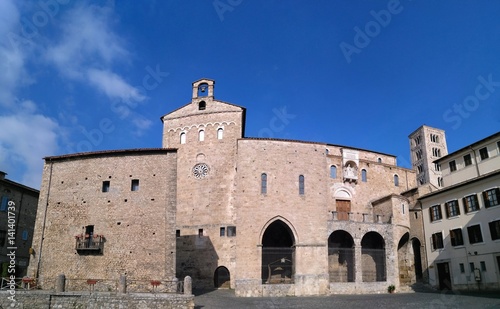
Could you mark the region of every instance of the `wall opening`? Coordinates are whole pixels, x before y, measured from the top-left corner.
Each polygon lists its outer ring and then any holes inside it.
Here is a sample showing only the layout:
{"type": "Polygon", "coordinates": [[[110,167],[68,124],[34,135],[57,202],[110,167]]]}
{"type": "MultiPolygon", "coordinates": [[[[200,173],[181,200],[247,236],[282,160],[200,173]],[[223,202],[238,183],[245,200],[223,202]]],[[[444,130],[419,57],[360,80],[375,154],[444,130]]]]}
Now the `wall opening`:
{"type": "Polygon", "coordinates": [[[352,237],[348,232],[341,230],[337,230],[331,234],[328,240],[328,254],[329,276],[330,282],[355,282],[355,270],[354,272],[355,261],[354,242],[352,237]]]}
{"type": "Polygon", "coordinates": [[[363,237],[361,242],[362,252],[362,263],[363,267],[362,272],[362,276],[363,282],[367,282],[386,281],[386,272],[385,249],[385,243],[383,237],[379,233],[375,232],[367,232],[363,237]]]}
{"type": "Polygon", "coordinates": [[[225,267],[224,266],[220,266],[215,270],[214,277],[214,287],[217,288],[224,288],[229,289],[230,287],[230,274],[229,270],[225,267]]]}
{"type": "Polygon", "coordinates": [[[264,232],[262,242],[262,268],[261,272],[262,276],[262,283],[268,284],[293,283],[294,268],[295,250],[294,244],[295,240],[291,229],[282,220],[277,220],[269,225],[264,232]]]}

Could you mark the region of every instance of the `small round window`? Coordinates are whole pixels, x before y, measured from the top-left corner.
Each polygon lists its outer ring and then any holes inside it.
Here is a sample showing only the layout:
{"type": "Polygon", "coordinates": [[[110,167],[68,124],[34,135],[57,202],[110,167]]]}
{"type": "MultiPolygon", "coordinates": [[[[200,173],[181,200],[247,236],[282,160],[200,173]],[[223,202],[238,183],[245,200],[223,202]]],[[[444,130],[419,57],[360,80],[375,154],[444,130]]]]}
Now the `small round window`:
{"type": "Polygon", "coordinates": [[[194,166],[192,170],[193,176],[198,179],[200,179],[204,178],[208,175],[209,171],[209,168],[207,164],[203,163],[199,163],[194,166]]]}

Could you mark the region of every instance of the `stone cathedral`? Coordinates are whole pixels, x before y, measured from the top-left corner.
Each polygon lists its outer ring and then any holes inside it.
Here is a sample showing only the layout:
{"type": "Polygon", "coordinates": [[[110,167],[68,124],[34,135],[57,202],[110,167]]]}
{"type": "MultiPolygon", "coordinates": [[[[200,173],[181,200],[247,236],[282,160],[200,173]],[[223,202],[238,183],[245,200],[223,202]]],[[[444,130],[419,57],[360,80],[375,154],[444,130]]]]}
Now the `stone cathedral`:
{"type": "Polygon", "coordinates": [[[306,141],[245,137],[246,109],[214,98],[214,80],[202,79],[193,83],[191,102],[161,117],[163,124],[162,148],[103,151],[46,157],[33,244],[34,253],[28,275],[39,278],[40,284],[49,288],[58,274],[63,273],[69,278],[104,278],[115,279],[124,274],[131,279],[164,279],[192,277],[194,288],[233,288],[237,296],[288,296],[386,292],[390,284],[403,289],[423,277],[424,242],[420,211],[413,203],[417,184],[415,171],[397,166],[394,155],[346,146],[306,141]],[[88,238],[97,239],[96,245],[90,249],[81,244],[88,238]]]}

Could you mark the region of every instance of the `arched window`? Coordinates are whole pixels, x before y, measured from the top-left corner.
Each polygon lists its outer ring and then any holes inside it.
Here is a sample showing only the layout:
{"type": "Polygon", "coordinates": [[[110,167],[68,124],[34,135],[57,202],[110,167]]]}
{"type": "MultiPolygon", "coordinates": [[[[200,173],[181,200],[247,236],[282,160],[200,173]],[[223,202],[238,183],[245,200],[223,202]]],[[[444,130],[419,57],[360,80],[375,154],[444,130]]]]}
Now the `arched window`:
{"type": "Polygon", "coordinates": [[[186,142],[186,133],[184,132],[183,131],[180,135],[180,144],[185,144],[186,142]]]}
{"type": "Polygon", "coordinates": [[[206,103],[205,101],[201,101],[200,103],[199,101],[198,108],[200,110],[205,110],[206,108],[206,103]]]}
{"type": "Polygon", "coordinates": [[[217,139],[221,140],[223,137],[223,128],[219,128],[218,130],[217,128],[217,139]]]}
{"type": "Polygon", "coordinates": [[[305,185],[304,181],[305,183],[304,177],[305,176],[301,175],[299,177],[299,193],[300,195],[304,195],[305,189],[305,185]]]}
{"type": "Polygon", "coordinates": [[[336,166],[332,165],[330,167],[330,177],[334,179],[337,178],[337,170],[336,166]]]}
{"type": "Polygon", "coordinates": [[[206,83],[201,83],[198,87],[198,94],[197,92],[198,97],[207,96],[208,96],[208,84],[206,83]]]}
{"type": "Polygon", "coordinates": [[[205,133],[204,135],[205,131],[204,130],[200,130],[199,133],[199,141],[204,141],[205,133]]]}
{"type": "Polygon", "coordinates": [[[379,162],[377,163],[382,163],[382,159],[380,158],[379,157],[377,161],[379,162]]]}
{"type": "Polygon", "coordinates": [[[394,184],[395,186],[399,186],[399,176],[398,175],[394,175],[394,184]]]}
{"type": "Polygon", "coordinates": [[[364,169],[362,169],[362,176],[361,174],[362,178],[362,182],[367,182],[367,171],[364,169]]]}
{"type": "Polygon", "coordinates": [[[262,173],[261,176],[261,194],[267,194],[267,175],[266,173],[262,173]]]}

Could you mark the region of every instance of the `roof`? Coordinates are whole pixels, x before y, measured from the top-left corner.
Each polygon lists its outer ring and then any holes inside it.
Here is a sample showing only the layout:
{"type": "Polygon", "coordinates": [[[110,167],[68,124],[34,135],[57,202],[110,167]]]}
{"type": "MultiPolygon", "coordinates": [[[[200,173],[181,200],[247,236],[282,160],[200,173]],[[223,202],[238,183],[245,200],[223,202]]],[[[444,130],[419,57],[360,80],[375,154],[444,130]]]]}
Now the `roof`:
{"type": "MultiPolygon", "coordinates": [[[[193,103],[192,101],[179,107],[167,113],[160,117],[160,119],[163,123],[164,119],[163,118],[179,110],[188,106],[193,103]]],[[[244,113],[245,113],[246,109],[245,107],[228,102],[214,99],[213,101],[220,103],[222,103],[236,107],[241,108],[244,113]]]]}
{"type": "Polygon", "coordinates": [[[488,141],[494,139],[498,137],[500,137],[500,131],[498,132],[493,134],[476,142],[462,148],[446,155],[434,161],[433,162],[437,163],[447,159],[456,155],[459,153],[466,151],[479,145],[483,144],[488,141]]]}
{"type": "Polygon", "coordinates": [[[439,194],[445,192],[476,182],[487,178],[493,177],[497,175],[500,175],[500,170],[496,170],[496,171],[491,172],[462,182],[452,185],[449,186],[433,192],[429,193],[418,198],[418,200],[422,200],[439,194]]]}
{"type": "Polygon", "coordinates": [[[37,195],[39,195],[40,191],[38,190],[27,186],[13,181],[8,179],[0,179],[0,183],[2,183],[2,182],[6,184],[20,188],[25,190],[30,191],[36,194],[37,195]]]}
{"type": "Polygon", "coordinates": [[[139,154],[147,154],[164,153],[175,152],[178,150],[174,148],[140,148],[136,149],[112,150],[96,151],[92,152],[76,153],[57,156],[44,157],[43,159],[47,162],[67,159],[96,157],[109,155],[110,156],[124,155],[139,154]]]}

